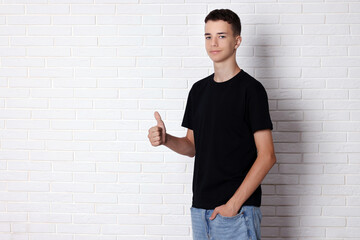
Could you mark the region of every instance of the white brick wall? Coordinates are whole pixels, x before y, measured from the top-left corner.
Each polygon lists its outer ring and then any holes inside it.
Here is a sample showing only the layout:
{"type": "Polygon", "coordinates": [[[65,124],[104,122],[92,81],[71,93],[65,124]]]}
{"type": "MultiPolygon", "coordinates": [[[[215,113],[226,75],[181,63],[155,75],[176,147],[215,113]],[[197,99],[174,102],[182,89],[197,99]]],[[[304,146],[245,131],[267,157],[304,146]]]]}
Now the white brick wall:
{"type": "Polygon", "coordinates": [[[185,136],[185,129],[180,126],[188,92],[194,82],[212,73],[212,64],[206,54],[203,44],[203,19],[209,11],[215,8],[230,8],[238,13],[241,19],[243,41],[238,51],[238,64],[265,85],[268,93],[274,129],[273,133],[278,162],[263,182],[263,206],[262,239],[312,240],[317,239],[360,239],[360,134],[360,90],[360,4],[356,1],[299,1],[184,0],[0,0],[0,240],[191,240],[190,214],[193,159],[175,154],[164,146],[153,148],[147,140],[147,129],[156,124],[152,112],[160,111],[169,133],[178,136],[185,136]]]}

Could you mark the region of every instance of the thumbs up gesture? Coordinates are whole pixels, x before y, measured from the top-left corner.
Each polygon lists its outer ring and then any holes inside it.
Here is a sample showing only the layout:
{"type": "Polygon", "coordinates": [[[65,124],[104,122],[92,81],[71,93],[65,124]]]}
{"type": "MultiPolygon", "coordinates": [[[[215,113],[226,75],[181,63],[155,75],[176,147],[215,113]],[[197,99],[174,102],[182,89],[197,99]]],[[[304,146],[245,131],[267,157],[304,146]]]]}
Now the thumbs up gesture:
{"type": "Polygon", "coordinates": [[[148,137],[152,146],[158,146],[166,143],[166,130],[165,125],[161,118],[160,114],[156,111],[155,110],[154,116],[157,121],[157,125],[155,126],[150,128],[149,131],[148,137]]]}

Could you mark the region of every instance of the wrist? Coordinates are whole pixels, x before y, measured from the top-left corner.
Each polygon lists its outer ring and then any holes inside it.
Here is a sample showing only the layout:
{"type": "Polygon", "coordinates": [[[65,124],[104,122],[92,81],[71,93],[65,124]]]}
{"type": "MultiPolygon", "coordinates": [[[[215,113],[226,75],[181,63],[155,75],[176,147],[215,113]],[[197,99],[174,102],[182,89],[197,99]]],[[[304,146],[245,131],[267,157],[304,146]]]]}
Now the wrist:
{"type": "Polygon", "coordinates": [[[240,201],[234,197],[233,197],[226,203],[230,206],[237,211],[239,211],[241,207],[244,204],[242,203],[244,202],[240,201]]]}
{"type": "Polygon", "coordinates": [[[165,135],[165,136],[163,145],[166,146],[167,146],[169,136],[166,132],[165,135]]]}

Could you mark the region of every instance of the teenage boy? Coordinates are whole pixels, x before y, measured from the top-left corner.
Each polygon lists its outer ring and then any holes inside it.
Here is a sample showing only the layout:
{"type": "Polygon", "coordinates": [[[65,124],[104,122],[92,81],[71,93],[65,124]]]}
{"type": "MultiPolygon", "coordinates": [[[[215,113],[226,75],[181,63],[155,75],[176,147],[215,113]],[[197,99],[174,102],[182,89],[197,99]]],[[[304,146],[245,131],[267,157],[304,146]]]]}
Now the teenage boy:
{"type": "Polygon", "coordinates": [[[150,128],[148,138],[153,146],[165,145],[176,152],[191,157],[195,156],[193,180],[193,195],[191,213],[193,236],[195,240],[211,239],[216,240],[230,240],[261,239],[260,226],[262,215],[260,210],[261,200],[261,182],[272,167],[276,162],[271,131],[273,127],[269,113],[267,94],[262,84],[238,66],[236,60],[236,51],[242,41],[240,20],[237,14],[227,9],[217,9],[210,12],[205,19],[205,45],[207,53],[213,62],[214,73],[194,83],[189,93],[185,110],[182,126],[188,128],[186,137],[179,138],[166,133],[166,128],[158,112],[154,113],[158,125],[150,128]]]}

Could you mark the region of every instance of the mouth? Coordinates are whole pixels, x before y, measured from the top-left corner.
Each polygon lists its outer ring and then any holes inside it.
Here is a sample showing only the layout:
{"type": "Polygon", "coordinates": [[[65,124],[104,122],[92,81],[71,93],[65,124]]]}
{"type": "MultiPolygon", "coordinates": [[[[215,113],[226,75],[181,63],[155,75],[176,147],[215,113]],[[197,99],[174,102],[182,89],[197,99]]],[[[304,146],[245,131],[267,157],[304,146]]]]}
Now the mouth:
{"type": "Polygon", "coordinates": [[[209,51],[211,52],[209,53],[216,54],[220,52],[220,50],[212,50],[214,51],[209,51]]]}

